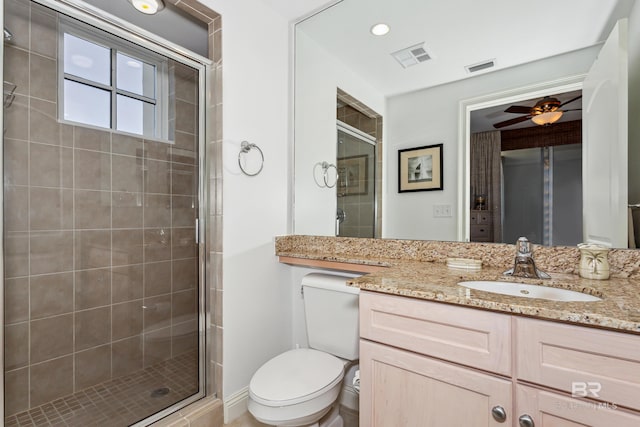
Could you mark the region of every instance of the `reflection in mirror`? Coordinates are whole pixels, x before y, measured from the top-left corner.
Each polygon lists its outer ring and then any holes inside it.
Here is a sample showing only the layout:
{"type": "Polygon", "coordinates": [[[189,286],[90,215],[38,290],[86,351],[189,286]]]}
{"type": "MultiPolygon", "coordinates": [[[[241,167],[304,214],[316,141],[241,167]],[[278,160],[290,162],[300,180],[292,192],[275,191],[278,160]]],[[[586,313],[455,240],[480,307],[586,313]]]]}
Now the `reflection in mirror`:
{"type": "Polygon", "coordinates": [[[469,236],[471,241],[513,243],[521,236],[526,236],[531,242],[546,245],[575,245],[582,242],[582,152],[581,91],[572,91],[541,99],[534,99],[472,111],[470,122],[471,133],[470,148],[470,215],[469,236]],[[549,108],[559,117],[553,125],[539,125],[532,120],[543,114],[540,105],[554,104],[549,108]]]}
{"type": "Polygon", "coordinates": [[[376,153],[382,148],[382,117],[343,91],[338,88],[337,95],[337,161],[338,177],[336,193],[337,200],[336,223],[336,236],[347,237],[364,237],[371,238],[379,236],[379,225],[381,221],[381,203],[379,179],[382,166],[376,153]]]}
{"type": "MultiPolygon", "coordinates": [[[[335,162],[338,157],[336,144],[335,97],[337,88],[342,89],[384,117],[384,142],[376,158],[384,163],[380,186],[382,219],[376,237],[404,239],[455,240],[469,239],[472,198],[469,187],[469,164],[466,160],[470,134],[469,117],[472,110],[498,105],[530,106],[544,97],[582,89],[582,83],[598,57],[603,44],[619,19],[629,17],[628,41],[630,46],[629,75],[637,75],[640,68],[640,50],[635,37],[640,33],[640,3],[627,0],[569,0],[554,3],[553,14],[542,8],[528,8],[524,14],[522,3],[509,0],[491,0],[491,6],[472,0],[440,2],[436,11],[430,2],[372,0],[344,0],[296,25],[295,36],[295,131],[294,231],[298,234],[336,235],[337,192],[314,186],[312,173],[313,165],[321,161],[335,162]],[[443,144],[443,180],[448,183],[441,191],[398,193],[398,150],[443,144]],[[417,45],[427,53],[410,65],[391,55],[417,45]],[[368,31],[374,24],[385,21],[391,29],[385,36],[374,36],[368,31]],[[434,215],[435,207],[449,207],[450,217],[434,215]],[[469,65],[492,62],[494,66],[477,71],[469,65]],[[531,98],[533,104],[522,104],[531,98]]],[[[620,169],[619,179],[629,183],[629,194],[640,193],[640,187],[620,169]]],[[[555,216],[551,215],[548,220],[541,219],[540,244],[545,241],[545,224],[553,228],[555,216]]],[[[559,245],[559,234],[550,228],[546,242],[559,245]]],[[[629,106],[637,104],[640,92],[629,90],[629,106]]],[[[518,114],[506,113],[506,118],[493,117],[492,124],[516,118],[518,114]]],[[[585,227],[594,221],[587,221],[595,211],[590,209],[583,212],[585,227]]],[[[557,160],[560,148],[555,147],[546,156],[557,160]]],[[[640,158],[640,149],[629,147],[629,154],[640,158]]],[[[631,197],[623,203],[640,203],[640,197],[631,197]]],[[[626,149],[617,163],[627,161],[626,149]]],[[[590,170],[582,170],[582,177],[590,176],[590,170]]],[[[567,216],[579,215],[561,208],[567,216]]],[[[626,110],[616,111],[615,115],[627,115],[626,110]]],[[[517,130],[507,127],[504,132],[517,130]]]]}

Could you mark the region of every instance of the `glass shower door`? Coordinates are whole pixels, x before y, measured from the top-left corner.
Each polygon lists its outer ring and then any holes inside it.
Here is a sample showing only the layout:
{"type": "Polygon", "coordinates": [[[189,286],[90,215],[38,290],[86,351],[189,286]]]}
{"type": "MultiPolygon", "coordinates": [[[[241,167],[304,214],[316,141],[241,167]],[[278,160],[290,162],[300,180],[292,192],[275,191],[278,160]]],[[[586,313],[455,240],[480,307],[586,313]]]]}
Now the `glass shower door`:
{"type": "Polygon", "coordinates": [[[337,194],[336,236],[344,237],[366,237],[373,238],[375,234],[375,218],[376,212],[375,193],[375,140],[368,139],[366,135],[361,135],[357,132],[344,126],[338,126],[337,165],[338,173],[337,194]]]}
{"type": "MultiPolygon", "coordinates": [[[[200,210],[200,69],[154,53],[146,47],[132,45],[95,27],[88,27],[38,3],[21,0],[5,0],[5,26],[14,36],[4,41],[4,79],[15,86],[14,97],[4,107],[4,241],[5,425],[24,425],[124,426],[136,423],[179,402],[202,395],[201,361],[199,253],[195,240],[195,222],[200,210]],[[90,50],[64,57],[63,29],[69,22],[83,29],[82,43],[95,43],[96,38],[115,42],[104,49],[104,61],[119,59],[113,48],[159,59],[166,82],[166,114],[149,114],[151,104],[164,95],[157,86],[152,93],[146,80],[142,96],[135,93],[135,71],[150,66],[129,58],[126,90],[114,80],[103,83],[90,70],[98,65],[90,50]],[[108,120],[85,124],[82,115],[60,116],[62,86],[70,82],[93,92],[114,90],[107,112],[115,115],[108,120]],[[118,111],[128,117],[126,134],[115,125],[118,111]],[[164,132],[149,136],[150,122],[155,120],[164,132]],[[64,79],[57,71],[61,61],[70,61],[75,67],[64,68],[64,79]]],[[[72,100],[88,111],[98,97],[84,97],[72,100]]],[[[108,65],[113,74],[118,68],[114,62],[108,65]]]]}

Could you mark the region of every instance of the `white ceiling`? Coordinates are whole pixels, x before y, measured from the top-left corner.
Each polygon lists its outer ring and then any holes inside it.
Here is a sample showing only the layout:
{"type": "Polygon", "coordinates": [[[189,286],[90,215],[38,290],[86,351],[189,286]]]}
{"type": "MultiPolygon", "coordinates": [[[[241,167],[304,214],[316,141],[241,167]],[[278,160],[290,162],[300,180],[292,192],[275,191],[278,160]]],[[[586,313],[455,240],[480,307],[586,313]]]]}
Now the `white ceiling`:
{"type": "MultiPolygon", "coordinates": [[[[634,0],[566,0],[550,2],[533,2],[521,0],[467,0],[445,1],[423,0],[344,0],[297,25],[297,31],[304,31],[370,84],[386,96],[408,92],[470,77],[464,67],[493,59],[497,66],[490,70],[502,69],[594,45],[604,40],[618,17],[627,16],[634,0]],[[433,58],[429,61],[405,69],[389,54],[424,41],[424,47],[433,58]],[[383,21],[391,26],[390,34],[380,37],[372,36],[369,31],[371,25],[383,21]]],[[[320,0],[263,0],[282,13],[290,11],[289,17],[304,15],[303,9],[313,10],[328,2],[320,0]]]]}

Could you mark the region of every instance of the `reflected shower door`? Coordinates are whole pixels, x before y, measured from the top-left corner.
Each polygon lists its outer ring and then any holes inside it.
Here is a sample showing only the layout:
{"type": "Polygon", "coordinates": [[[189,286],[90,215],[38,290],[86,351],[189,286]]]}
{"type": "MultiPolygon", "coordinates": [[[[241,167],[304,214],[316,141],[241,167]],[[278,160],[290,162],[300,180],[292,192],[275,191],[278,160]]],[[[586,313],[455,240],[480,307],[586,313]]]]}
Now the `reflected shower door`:
{"type": "Polygon", "coordinates": [[[375,183],[375,140],[368,139],[366,135],[360,135],[358,131],[339,125],[338,130],[337,155],[338,181],[336,187],[337,195],[336,235],[343,237],[364,237],[373,238],[375,234],[376,198],[375,183]]]}
{"type": "Polygon", "coordinates": [[[202,394],[201,373],[199,252],[195,240],[195,222],[199,214],[199,149],[200,69],[194,68],[92,27],[87,26],[42,5],[24,0],[5,0],[5,26],[14,36],[4,44],[4,79],[16,85],[14,102],[4,108],[4,174],[5,424],[20,425],[26,420],[40,420],[38,425],[101,426],[126,426],[202,394]],[[85,92],[108,92],[106,109],[95,107],[100,97],[79,96],[64,87],[80,85],[85,92]],[[75,44],[65,44],[65,28],[74,29],[75,44]],[[119,67],[120,51],[129,54],[119,67]],[[108,68],[102,78],[98,67],[108,68]]]}

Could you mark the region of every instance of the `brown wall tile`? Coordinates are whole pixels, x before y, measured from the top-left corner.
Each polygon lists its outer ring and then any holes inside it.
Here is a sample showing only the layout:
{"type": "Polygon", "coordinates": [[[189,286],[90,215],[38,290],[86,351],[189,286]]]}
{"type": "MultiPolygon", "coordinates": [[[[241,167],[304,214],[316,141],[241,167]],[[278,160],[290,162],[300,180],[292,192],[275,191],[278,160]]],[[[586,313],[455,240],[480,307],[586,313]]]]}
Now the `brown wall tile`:
{"type": "Polygon", "coordinates": [[[68,190],[32,187],[30,191],[30,207],[28,216],[31,230],[60,230],[73,228],[73,190],[68,190]]]}
{"type": "Polygon", "coordinates": [[[73,356],[68,356],[31,366],[30,397],[31,406],[34,407],[69,394],[73,392],[73,356]]]}
{"type": "Polygon", "coordinates": [[[171,296],[169,295],[160,296],[144,299],[144,311],[143,315],[144,327],[144,331],[147,332],[169,326],[171,319],[171,296]]]}
{"type": "Polygon", "coordinates": [[[4,329],[5,349],[4,356],[4,366],[6,370],[12,370],[27,366],[29,362],[29,322],[24,322],[5,326],[4,329]]]}
{"type": "Polygon", "coordinates": [[[142,334],[134,337],[118,341],[112,342],[112,363],[113,369],[112,373],[114,378],[132,373],[143,368],[142,338],[142,334]]]}
{"type": "Polygon", "coordinates": [[[104,307],[77,312],[75,314],[75,351],[79,351],[108,343],[111,338],[111,307],[104,307]]]}
{"type": "Polygon", "coordinates": [[[108,267],[111,265],[111,230],[82,230],[75,232],[75,266],[76,270],[108,267]]]}
{"type": "Polygon", "coordinates": [[[75,272],[75,310],[82,310],[111,304],[111,270],[108,268],[97,269],[78,271],[75,272]]]}
{"type": "MultiPolygon", "coordinates": [[[[98,190],[111,190],[111,156],[107,153],[75,149],[74,152],[75,157],[74,161],[75,189],[98,190]]],[[[122,172],[118,173],[114,173],[114,186],[117,178],[122,172]]],[[[114,156],[114,162],[116,157],[121,156],[114,156]]]]}
{"type": "Polygon", "coordinates": [[[52,317],[40,320],[31,321],[30,346],[30,360],[32,364],[37,363],[68,354],[73,352],[73,314],[66,314],[60,316],[52,317]]]}
{"type": "Polygon", "coordinates": [[[111,223],[111,193],[104,191],[75,190],[74,194],[75,202],[75,229],[88,229],[109,228],[111,223]]]}
{"type": "Polygon", "coordinates": [[[27,185],[29,177],[29,170],[27,166],[29,161],[29,144],[24,141],[14,140],[4,138],[4,185],[27,185]]]}
{"type": "Polygon", "coordinates": [[[114,155],[112,157],[113,162],[112,166],[113,170],[113,190],[117,191],[138,192],[142,192],[142,180],[143,172],[142,159],[134,157],[114,155]]]}
{"type": "Polygon", "coordinates": [[[143,224],[143,214],[142,203],[143,197],[142,193],[116,192],[112,192],[112,225],[114,229],[123,228],[142,228],[143,224]]]}
{"type": "Polygon", "coordinates": [[[84,351],[75,354],[75,391],[81,390],[108,380],[111,378],[111,345],[105,345],[84,351]]]}
{"type": "Polygon", "coordinates": [[[73,269],[73,232],[69,231],[43,232],[32,232],[30,235],[30,270],[31,274],[43,274],[69,271],[73,269]]]}
{"type": "Polygon", "coordinates": [[[148,333],[144,334],[144,367],[152,366],[171,357],[171,327],[166,327],[168,328],[161,329],[148,333]]]}
{"type": "Polygon", "coordinates": [[[29,278],[23,277],[24,278],[5,279],[4,284],[4,294],[5,310],[4,314],[5,318],[5,324],[11,324],[29,320],[29,278]]]}
{"type": "Polygon", "coordinates": [[[124,302],[143,298],[143,267],[142,263],[137,265],[133,265],[121,267],[114,267],[112,270],[112,299],[113,303],[124,302]]]}
{"type": "Polygon", "coordinates": [[[169,229],[159,228],[161,229],[146,229],[144,232],[144,249],[145,263],[156,262],[168,260],[171,260],[171,234],[169,229]]]}
{"type": "Polygon", "coordinates": [[[5,414],[12,414],[24,411],[28,409],[29,399],[29,368],[24,368],[22,369],[6,372],[4,377],[5,397],[5,414]]]}
{"type": "Polygon", "coordinates": [[[112,317],[113,321],[112,332],[112,340],[118,340],[142,334],[143,324],[143,305],[142,300],[138,300],[130,302],[112,305],[112,317]]]}
{"type": "Polygon", "coordinates": [[[62,314],[73,312],[73,291],[74,287],[73,272],[56,274],[32,276],[30,284],[30,311],[32,320],[62,314]]]}
{"type": "Polygon", "coordinates": [[[133,230],[114,230],[112,233],[113,238],[112,259],[113,266],[120,265],[126,265],[139,264],[143,262],[143,230],[137,229],[133,230]]]}
{"type": "Polygon", "coordinates": [[[171,261],[163,261],[165,262],[145,263],[144,270],[144,293],[145,297],[149,297],[169,293],[171,292],[171,261]]]}

